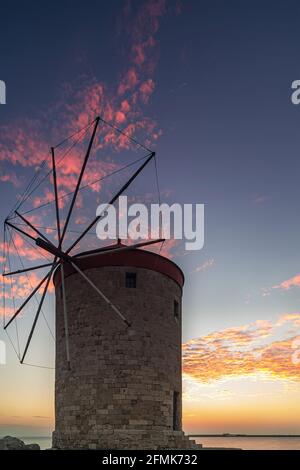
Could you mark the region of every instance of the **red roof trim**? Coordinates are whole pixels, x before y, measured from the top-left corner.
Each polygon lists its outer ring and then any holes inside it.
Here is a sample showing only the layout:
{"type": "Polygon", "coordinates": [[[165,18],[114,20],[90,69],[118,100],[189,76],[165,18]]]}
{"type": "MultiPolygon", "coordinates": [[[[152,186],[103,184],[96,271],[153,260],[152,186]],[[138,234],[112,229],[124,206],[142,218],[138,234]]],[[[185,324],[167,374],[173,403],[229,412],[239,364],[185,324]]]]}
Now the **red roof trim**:
{"type": "MultiPolygon", "coordinates": [[[[108,266],[124,266],[149,269],[163,274],[172,279],[182,288],[184,283],[184,275],[181,269],[173,262],[167,258],[149,251],[137,249],[108,253],[102,252],[82,259],[78,254],[76,261],[80,269],[84,270],[92,268],[108,266]]],[[[65,263],[64,267],[66,277],[77,272],[70,264],[65,263]]],[[[55,286],[59,285],[61,281],[60,276],[60,271],[58,268],[55,272],[53,280],[55,286]]]]}

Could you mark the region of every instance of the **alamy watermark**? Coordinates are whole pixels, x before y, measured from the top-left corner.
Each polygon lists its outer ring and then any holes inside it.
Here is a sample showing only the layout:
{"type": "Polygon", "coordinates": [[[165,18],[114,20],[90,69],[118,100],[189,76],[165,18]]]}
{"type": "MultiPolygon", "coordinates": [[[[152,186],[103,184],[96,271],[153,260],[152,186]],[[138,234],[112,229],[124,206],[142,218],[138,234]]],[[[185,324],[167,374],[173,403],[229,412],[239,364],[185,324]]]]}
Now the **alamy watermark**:
{"type": "Polygon", "coordinates": [[[189,251],[194,250],[201,250],[204,245],[204,204],[182,204],[176,203],[169,205],[165,203],[159,204],[150,204],[150,207],[141,203],[134,203],[129,206],[127,196],[120,196],[117,210],[112,204],[102,204],[97,207],[96,215],[101,217],[96,228],[97,237],[102,240],[110,239],[114,240],[118,238],[122,239],[143,240],[154,239],[160,237],[166,239],[185,240],[185,249],[189,251]]]}
{"type": "Polygon", "coordinates": [[[291,88],[294,90],[291,95],[291,100],[294,105],[299,105],[300,103],[300,80],[294,80],[291,85],[291,88]]]}
{"type": "Polygon", "coordinates": [[[0,80],[0,104],[6,104],[6,83],[2,80],[0,80]]]}

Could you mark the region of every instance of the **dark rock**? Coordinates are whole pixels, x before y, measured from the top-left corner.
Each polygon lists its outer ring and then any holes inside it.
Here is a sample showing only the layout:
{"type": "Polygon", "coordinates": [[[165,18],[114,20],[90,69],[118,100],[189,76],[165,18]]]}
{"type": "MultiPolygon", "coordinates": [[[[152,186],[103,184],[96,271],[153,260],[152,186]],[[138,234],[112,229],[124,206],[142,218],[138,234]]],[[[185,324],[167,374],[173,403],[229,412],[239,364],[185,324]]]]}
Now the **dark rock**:
{"type": "Polygon", "coordinates": [[[32,443],[33,444],[29,444],[25,446],[26,448],[26,450],[40,450],[40,446],[38,444],[32,443]]]}
{"type": "Polygon", "coordinates": [[[22,440],[15,437],[7,436],[3,437],[5,438],[0,438],[0,450],[40,450],[40,448],[38,444],[32,444],[26,445],[22,440]]]}

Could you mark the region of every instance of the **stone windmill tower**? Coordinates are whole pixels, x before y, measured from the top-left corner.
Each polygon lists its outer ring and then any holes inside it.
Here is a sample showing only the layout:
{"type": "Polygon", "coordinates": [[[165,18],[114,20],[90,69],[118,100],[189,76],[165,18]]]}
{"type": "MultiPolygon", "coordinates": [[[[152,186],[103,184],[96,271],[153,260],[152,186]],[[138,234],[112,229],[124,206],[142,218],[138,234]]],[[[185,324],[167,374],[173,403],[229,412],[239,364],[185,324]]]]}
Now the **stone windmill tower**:
{"type": "Polygon", "coordinates": [[[140,249],[127,249],[119,243],[113,251],[95,253],[79,261],[80,268],[124,313],[131,326],[126,329],[116,315],[112,315],[111,306],[97,294],[71,266],[65,267],[65,289],[68,308],[70,355],[73,359],[71,370],[66,369],[65,335],[63,324],[63,303],[60,270],[55,273],[57,335],[56,350],[56,429],[54,433],[54,446],[61,448],[77,448],[81,447],[126,449],[189,448],[191,444],[181,431],[181,402],[182,398],[181,375],[181,303],[184,278],[180,268],[165,257],[140,249]]]}
{"type": "MultiPolygon", "coordinates": [[[[96,118],[93,124],[93,131],[63,228],[60,223],[55,156],[52,148],[52,165],[57,227],[57,245],[52,242],[18,210],[4,222],[9,227],[34,241],[37,246],[53,256],[53,262],[29,268],[35,270],[49,266],[50,270],[5,324],[5,330],[15,320],[32,296],[42,289],[42,294],[20,363],[24,362],[51,279],[55,284],[56,306],[56,339],[55,430],[53,434],[53,447],[65,449],[89,448],[94,449],[186,449],[195,447],[194,441],[190,441],[182,431],[181,337],[183,273],[177,265],[163,256],[140,249],[144,246],[162,241],[161,239],[129,246],[120,243],[102,248],[72,255],[72,250],[103,215],[98,215],[67,249],[63,249],[63,242],[92,147],[100,118],[96,118]],[[31,231],[21,229],[15,221],[17,216],[31,231]]],[[[109,202],[113,204],[155,155],[152,151],[145,161],[109,202]]],[[[6,272],[4,276],[18,275],[30,269],[6,272]]]]}

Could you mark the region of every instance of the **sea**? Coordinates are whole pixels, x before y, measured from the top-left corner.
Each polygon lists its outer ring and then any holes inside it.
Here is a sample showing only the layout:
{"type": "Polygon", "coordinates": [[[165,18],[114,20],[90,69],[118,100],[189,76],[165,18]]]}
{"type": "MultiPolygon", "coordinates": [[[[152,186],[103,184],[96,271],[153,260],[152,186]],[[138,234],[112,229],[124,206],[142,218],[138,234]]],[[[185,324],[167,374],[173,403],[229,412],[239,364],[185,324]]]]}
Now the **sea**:
{"type": "Polygon", "coordinates": [[[283,437],[281,436],[264,437],[266,436],[255,437],[249,436],[217,436],[212,437],[200,436],[202,437],[192,438],[195,439],[197,443],[201,443],[205,447],[222,447],[237,448],[245,450],[300,450],[300,436],[288,436],[283,437]]]}
{"type": "MultiPolygon", "coordinates": [[[[261,437],[239,436],[226,436],[210,437],[202,436],[195,439],[197,443],[201,443],[205,447],[221,447],[238,448],[246,450],[300,450],[300,437],[261,437]]],[[[26,444],[35,443],[39,444],[42,450],[51,448],[52,442],[50,437],[32,436],[34,437],[20,437],[26,444]]]]}
{"type": "Polygon", "coordinates": [[[37,444],[39,445],[41,450],[50,449],[52,446],[52,437],[50,436],[42,436],[22,437],[23,436],[19,437],[25,444],[33,444],[31,443],[37,444]]]}

